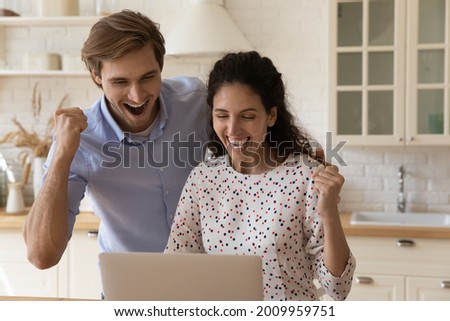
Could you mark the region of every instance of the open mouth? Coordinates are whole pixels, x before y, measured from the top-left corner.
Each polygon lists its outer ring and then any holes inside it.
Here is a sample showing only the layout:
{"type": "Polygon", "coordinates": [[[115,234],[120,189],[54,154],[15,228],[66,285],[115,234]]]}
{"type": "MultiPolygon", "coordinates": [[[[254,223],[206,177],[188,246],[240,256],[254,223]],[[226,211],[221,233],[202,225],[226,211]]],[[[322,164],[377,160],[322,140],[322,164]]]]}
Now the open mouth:
{"type": "Polygon", "coordinates": [[[129,112],[134,115],[137,116],[141,115],[144,112],[146,105],[147,102],[142,103],[144,104],[138,105],[133,105],[125,103],[124,104],[124,105],[129,112]]]}
{"type": "Polygon", "coordinates": [[[232,140],[229,138],[228,137],[229,147],[230,147],[234,149],[240,149],[244,148],[246,144],[250,141],[250,137],[246,138],[248,139],[242,140],[232,140]]]}

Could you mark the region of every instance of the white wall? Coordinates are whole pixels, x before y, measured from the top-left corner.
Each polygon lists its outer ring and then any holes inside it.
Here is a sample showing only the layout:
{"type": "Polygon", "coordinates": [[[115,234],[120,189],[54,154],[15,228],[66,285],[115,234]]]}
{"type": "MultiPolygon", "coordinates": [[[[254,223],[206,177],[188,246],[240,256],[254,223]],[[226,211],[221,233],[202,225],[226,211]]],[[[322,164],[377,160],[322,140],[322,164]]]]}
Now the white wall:
{"type": "MultiPolygon", "coordinates": [[[[328,0],[226,0],[224,5],[256,50],[272,58],[285,79],[290,100],[300,121],[323,143],[327,127],[328,45],[328,0]]],[[[341,154],[348,165],[341,168],[347,179],[342,196],[341,211],[350,211],[359,209],[374,210],[395,210],[397,190],[397,170],[400,163],[406,166],[405,190],[407,194],[407,209],[419,211],[450,212],[450,147],[384,148],[352,148],[345,146],[341,154]]],[[[64,94],[69,93],[68,105],[88,107],[97,99],[100,93],[88,78],[77,77],[68,79],[61,78],[21,77],[0,78],[0,135],[13,129],[10,119],[15,115],[22,121],[29,124],[31,89],[35,81],[41,83],[45,111],[49,116],[57,102],[64,94]]],[[[63,52],[78,51],[90,28],[65,28],[24,27],[20,28],[8,28],[8,48],[13,48],[14,52],[9,53],[8,60],[21,64],[21,57],[19,53],[39,49],[63,52]],[[46,42],[38,41],[44,34],[48,34],[46,42]],[[28,39],[34,34],[39,35],[34,42],[28,39]]],[[[130,0],[119,1],[119,7],[141,11],[160,24],[162,32],[167,35],[189,5],[189,0],[130,0]]],[[[178,75],[193,75],[205,79],[213,60],[190,61],[167,58],[163,75],[167,77],[178,75]]],[[[93,15],[93,0],[80,0],[80,15],[93,15]]],[[[22,14],[29,16],[35,15],[34,1],[21,1],[22,14]]],[[[31,189],[27,187],[27,203],[31,202],[31,189]]],[[[10,149],[7,156],[12,157],[14,153],[10,149]]]]}

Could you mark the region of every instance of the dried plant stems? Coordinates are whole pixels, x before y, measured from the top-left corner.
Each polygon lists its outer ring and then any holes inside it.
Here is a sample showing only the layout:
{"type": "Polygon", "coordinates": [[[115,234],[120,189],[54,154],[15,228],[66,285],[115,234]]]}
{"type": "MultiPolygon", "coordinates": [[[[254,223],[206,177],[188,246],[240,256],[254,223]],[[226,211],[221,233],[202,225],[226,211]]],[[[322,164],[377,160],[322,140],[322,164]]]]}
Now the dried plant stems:
{"type": "MultiPolygon", "coordinates": [[[[16,147],[21,147],[30,149],[34,157],[45,157],[47,156],[52,143],[52,137],[55,125],[52,116],[48,121],[43,135],[39,135],[36,131],[35,127],[39,124],[42,110],[42,99],[41,94],[38,89],[38,82],[33,87],[33,92],[31,104],[33,114],[34,124],[32,130],[28,130],[16,119],[11,120],[17,128],[17,131],[8,132],[0,141],[0,143],[10,142],[15,144],[16,147]]],[[[61,109],[68,95],[64,95],[58,104],[56,109],[61,109]]]]}

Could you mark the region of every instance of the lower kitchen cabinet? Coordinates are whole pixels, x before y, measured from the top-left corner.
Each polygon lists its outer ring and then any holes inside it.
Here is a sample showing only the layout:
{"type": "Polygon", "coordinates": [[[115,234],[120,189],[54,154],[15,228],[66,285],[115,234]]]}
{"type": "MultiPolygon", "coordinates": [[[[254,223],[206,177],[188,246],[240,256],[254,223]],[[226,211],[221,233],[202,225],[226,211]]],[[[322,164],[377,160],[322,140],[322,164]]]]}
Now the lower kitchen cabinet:
{"type": "Polygon", "coordinates": [[[368,300],[373,301],[400,300],[422,300],[431,301],[450,300],[450,250],[450,240],[438,239],[412,238],[347,236],[348,242],[357,262],[352,289],[347,300],[368,300]]]}
{"type": "Polygon", "coordinates": [[[420,300],[429,301],[450,301],[450,280],[444,281],[440,278],[424,278],[408,277],[406,281],[408,290],[407,293],[407,300],[411,300],[416,301],[420,300]]]}
{"type": "Polygon", "coordinates": [[[98,267],[98,257],[99,251],[97,237],[97,231],[86,231],[75,231],[69,243],[66,262],[68,266],[67,271],[67,283],[66,297],[72,298],[101,299],[101,282],[100,271],[98,267]]]}
{"type": "Polygon", "coordinates": [[[0,230],[0,295],[5,296],[26,296],[49,297],[54,297],[58,296],[58,289],[60,281],[58,267],[54,267],[46,270],[39,270],[29,263],[26,256],[26,248],[22,236],[21,231],[17,229],[0,230]]]}
{"type": "Polygon", "coordinates": [[[59,264],[52,268],[45,270],[39,270],[29,263],[26,256],[26,247],[22,237],[22,232],[18,229],[1,229],[0,234],[0,296],[60,297],[65,298],[92,299],[100,299],[101,288],[100,283],[100,276],[97,263],[99,251],[95,234],[86,230],[75,230],[68,247],[59,264]]]}
{"type": "Polygon", "coordinates": [[[354,301],[401,301],[405,300],[405,287],[404,278],[400,276],[391,276],[372,274],[368,274],[371,276],[359,275],[360,274],[354,276],[354,281],[351,292],[347,298],[347,300],[354,301]]]}

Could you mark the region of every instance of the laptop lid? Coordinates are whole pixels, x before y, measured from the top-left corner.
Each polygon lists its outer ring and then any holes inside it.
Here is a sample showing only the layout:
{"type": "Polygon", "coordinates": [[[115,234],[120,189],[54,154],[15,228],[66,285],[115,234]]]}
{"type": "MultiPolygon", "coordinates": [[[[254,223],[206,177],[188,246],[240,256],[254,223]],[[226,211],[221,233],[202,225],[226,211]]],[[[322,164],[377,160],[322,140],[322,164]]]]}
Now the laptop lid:
{"type": "Polygon", "coordinates": [[[122,253],[106,253],[99,254],[99,262],[105,300],[116,300],[137,301],[144,300],[155,301],[159,300],[172,301],[182,300],[187,301],[242,301],[247,300],[256,301],[263,300],[262,260],[260,256],[244,255],[216,255],[179,253],[175,254],[126,252],[122,253]]]}

